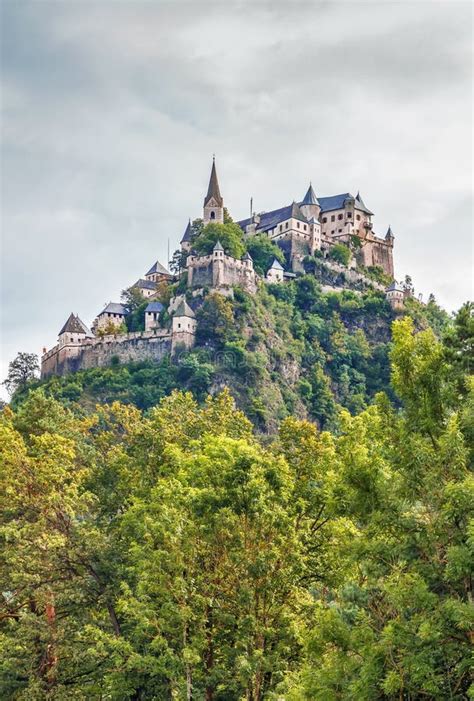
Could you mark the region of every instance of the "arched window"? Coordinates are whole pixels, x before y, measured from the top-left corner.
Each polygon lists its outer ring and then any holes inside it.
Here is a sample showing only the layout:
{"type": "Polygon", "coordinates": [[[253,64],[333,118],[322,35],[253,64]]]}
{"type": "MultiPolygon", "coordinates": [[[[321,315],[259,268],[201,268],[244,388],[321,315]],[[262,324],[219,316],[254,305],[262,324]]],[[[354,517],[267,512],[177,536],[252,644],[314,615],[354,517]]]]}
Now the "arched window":
{"type": "Polygon", "coordinates": [[[215,219],[215,212],[213,211],[211,211],[210,215],[210,219],[213,220],[215,219]]]}

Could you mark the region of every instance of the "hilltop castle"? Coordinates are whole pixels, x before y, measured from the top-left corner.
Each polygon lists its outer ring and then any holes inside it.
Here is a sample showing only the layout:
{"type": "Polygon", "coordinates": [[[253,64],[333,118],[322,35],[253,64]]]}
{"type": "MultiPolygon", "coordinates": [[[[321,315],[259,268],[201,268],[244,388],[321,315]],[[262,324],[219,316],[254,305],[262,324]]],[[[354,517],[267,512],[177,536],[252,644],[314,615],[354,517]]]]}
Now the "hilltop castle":
{"type": "MultiPolygon", "coordinates": [[[[278,284],[304,271],[303,260],[309,256],[327,257],[334,246],[342,243],[349,247],[352,258],[350,274],[359,278],[365,277],[355,271],[356,266],[377,267],[393,279],[393,255],[394,237],[390,226],[383,238],[373,232],[372,213],[365,204],[359,192],[355,197],[348,192],[327,197],[317,196],[311,184],[302,200],[268,212],[252,213],[251,217],[237,222],[244,237],[259,235],[267,237],[283,250],[286,262],[283,266],[276,258],[267,271],[263,282],[278,284]]],[[[71,314],[59,333],[57,345],[42,355],[42,377],[110,364],[115,357],[124,362],[149,358],[159,360],[179,348],[189,348],[194,345],[196,326],[195,314],[182,294],[172,298],[166,310],[159,300],[157,285],[178,280],[157,260],[133,286],[149,302],[144,311],[144,330],[128,333],[126,323],[129,310],[123,303],[110,302],[98,315],[89,330],[77,315],[71,314]]],[[[180,243],[187,289],[196,297],[200,290],[213,289],[225,294],[232,294],[233,287],[239,286],[254,294],[261,278],[255,271],[251,256],[247,253],[239,260],[226,253],[218,240],[210,253],[200,256],[193,248],[193,227],[190,220],[180,243]]],[[[224,224],[225,215],[224,200],[221,194],[214,159],[207,192],[204,199],[202,226],[212,223],[224,224]]],[[[386,297],[393,308],[403,307],[403,289],[394,282],[386,291],[386,297]]],[[[373,286],[383,290],[382,285],[368,281],[373,286]]]]}

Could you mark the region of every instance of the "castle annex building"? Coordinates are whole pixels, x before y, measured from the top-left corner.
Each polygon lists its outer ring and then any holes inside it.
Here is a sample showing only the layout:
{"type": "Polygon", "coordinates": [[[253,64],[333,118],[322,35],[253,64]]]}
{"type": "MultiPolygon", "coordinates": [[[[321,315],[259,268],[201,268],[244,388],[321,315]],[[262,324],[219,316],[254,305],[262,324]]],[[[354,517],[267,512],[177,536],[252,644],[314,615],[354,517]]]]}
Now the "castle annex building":
{"type": "MultiPolygon", "coordinates": [[[[308,256],[327,257],[336,244],[345,244],[351,251],[350,272],[355,275],[356,266],[377,267],[393,279],[393,254],[394,238],[390,226],[383,238],[374,232],[372,221],[373,213],[365,204],[359,192],[354,196],[349,192],[328,196],[317,195],[311,183],[303,198],[271,211],[254,213],[248,218],[237,222],[241,229],[244,242],[247,237],[258,235],[267,237],[282,249],[286,261],[283,265],[275,259],[263,278],[256,273],[251,256],[247,253],[240,259],[232,258],[218,240],[211,252],[206,255],[198,254],[193,247],[194,228],[190,219],[180,243],[184,268],[181,281],[195,300],[207,290],[215,290],[230,295],[236,285],[254,294],[261,283],[282,284],[304,270],[303,261],[308,256]]],[[[129,332],[127,322],[131,309],[123,302],[110,302],[99,313],[89,329],[76,314],[71,314],[59,332],[57,344],[42,356],[42,377],[67,373],[88,368],[109,365],[115,358],[122,362],[147,359],[160,360],[180,348],[189,349],[195,344],[196,316],[183,294],[172,297],[166,310],[158,298],[160,285],[179,281],[179,276],[171,274],[159,261],[155,261],[148,271],[131,286],[148,303],[144,310],[141,331],[129,332]]],[[[214,158],[202,212],[202,226],[209,224],[224,224],[225,211],[214,158]]],[[[393,309],[403,307],[403,290],[394,282],[385,293],[393,309]]]]}

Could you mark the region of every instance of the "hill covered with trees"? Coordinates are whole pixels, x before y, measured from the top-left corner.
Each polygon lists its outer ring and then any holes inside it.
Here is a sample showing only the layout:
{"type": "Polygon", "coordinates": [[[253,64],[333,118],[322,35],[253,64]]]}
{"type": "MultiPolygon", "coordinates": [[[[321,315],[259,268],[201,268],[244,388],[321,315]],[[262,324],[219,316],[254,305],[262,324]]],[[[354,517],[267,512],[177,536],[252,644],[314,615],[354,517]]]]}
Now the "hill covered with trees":
{"type": "Polygon", "coordinates": [[[424,320],[407,317],[395,321],[389,350],[389,314],[379,299],[324,296],[301,281],[286,292],[269,289],[253,302],[241,295],[234,303],[210,298],[199,322],[208,339],[175,366],[176,382],[196,382],[208,364],[210,377],[191,393],[174,390],[154,407],[154,401],[171,390],[164,365],[156,369],[157,382],[145,382],[152,368],[111,368],[103,387],[88,384],[87,373],[22,391],[0,416],[1,504],[0,696],[7,699],[168,699],[226,701],[277,699],[300,701],[407,699],[465,699],[469,697],[469,657],[472,639],[472,472],[472,309],[466,305],[440,340],[430,328],[417,331],[424,320]],[[260,423],[237,408],[229,390],[216,391],[225,377],[241,403],[259,400],[260,383],[270,377],[274,391],[295,393],[281,402],[287,415],[271,417],[276,430],[262,440],[260,423]],[[218,369],[208,352],[230,350],[249,365],[243,377],[232,368],[218,369]],[[155,398],[141,410],[130,379],[141,373],[143,389],[157,385],[155,398]],[[302,372],[283,382],[272,377],[268,358],[280,369],[293,358],[302,372]],[[381,348],[390,365],[391,385],[369,372],[381,348]],[[113,399],[113,380],[128,403],[113,401],[92,407],[94,398],[113,399]],[[376,305],[371,323],[356,305],[376,305]],[[328,396],[325,415],[314,397],[328,396]],[[323,427],[298,415],[300,406],[323,427]],[[210,386],[216,394],[203,397],[210,386]]]}
{"type": "MultiPolygon", "coordinates": [[[[288,416],[311,419],[321,427],[335,427],[341,406],[355,414],[368,406],[377,392],[384,390],[393,396],[390,386],[388,357],[392,322],[397,316],[380,292],[371,289],[362,293],[351,290],[325,292],[312,272],[282,285],[263,285],[254,296],[235,287],[233,299],[212,292],[197,298],[187,291],[187,301],[194,308],[197,318],[197,343],[194,349],[159,363],[119,364],[118,360],[109,369],[97,368],[41,382],[23,383],[13,399],[13,406],[18,406],[32,389],[41,386],[47,394],[81,411],[93,411],[95,404],[117,400],[147,411],[174,389],[189,390],[198,401],[228,386],[236,402],[261,433],[275,433],[281,420],[288,416]]],[[[407,299],[405,313],[414,319],[417,329],[432,327],[440,336],[449,324],[449,318],[432,299],[426,306],[414,299],[407,299]]],[[[133,295],[127,302],[134,311],[129,317],[134,330],[138,330],[145,303],[140,296],[134,300],[133,295]]],[[[161,294],[166,305],[176,286],[163,286],[161,294]]]]}

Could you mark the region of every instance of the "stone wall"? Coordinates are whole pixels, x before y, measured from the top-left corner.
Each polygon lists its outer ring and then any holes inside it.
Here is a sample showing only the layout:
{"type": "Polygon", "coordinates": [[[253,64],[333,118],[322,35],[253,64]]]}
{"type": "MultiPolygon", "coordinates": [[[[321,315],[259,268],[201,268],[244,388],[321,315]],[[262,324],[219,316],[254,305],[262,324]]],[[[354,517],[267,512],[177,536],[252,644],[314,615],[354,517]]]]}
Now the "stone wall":
{"type": "Polygon", "coordinates": [[[188,277],[188,287],[193,289],[207,287],[217,289],[235,286],[241,286],[250,292],[256,292],[256,275],[251,261],[240,260],[227,255],[222,251],[214,251],[213,254],[202,256],[189,256],[187,261],[188,277]]]}
{"type": "MultiPolygon", "coordinates": [[[[100,339],[89,339],[82,343],[62,347],[56,346],[45,354],[42,358],[41,377],[45,378],[54,375],[61,375],[85,369],[110,366],[114,359],[118,358],[121,363],[151,360],[158,362],[173,352],[173,335],[167,331],[162,330],[155,332],[143,332],[127,334],[116,336],[110,335],[100,339]]],[[[175,339],[180,342],[185,339],[175,339]]]]}

